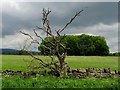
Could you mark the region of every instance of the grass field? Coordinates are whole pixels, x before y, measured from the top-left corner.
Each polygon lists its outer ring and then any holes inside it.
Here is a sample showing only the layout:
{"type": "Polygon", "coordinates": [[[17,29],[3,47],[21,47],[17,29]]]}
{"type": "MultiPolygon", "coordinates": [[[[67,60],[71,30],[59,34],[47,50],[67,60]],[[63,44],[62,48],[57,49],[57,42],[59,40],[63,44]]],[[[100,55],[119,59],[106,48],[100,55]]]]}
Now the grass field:
{"type": "MultiPolygon", "coordinates": [[[[117,70],[118,68],[118,57],[107,56],[103,57],[105,56],[101,57],[103,56],[68,56],[66,59],[66,61],[71,68],[111,68],[113,70],[117,70]]],[[[27,66],[30,64],[31,58],[30,56],[26,56],[12,55],[3,55],[2,58],[2,68],[3,70],[7,69],[22,70],[27,70],[27,66]]],[[[51,59],[48,57],[41,56],[42,59],[46,60],[47,59],[51,59]]]]}
{"type": "MultiPolygon", "coordinates": [[[[18,76],[14,76],[10,77],[11,76],[6,76],[2,78],[2,87],[5,88],[111,88],[117,90],[118,88],[118,78],[111,78],[103,79],[89,78],[83,79],[65,78],[59,78],[51,76],[39,76],[35,77],[31,76],[30,78],[23,78],[18,76]]],[[[68,56],[66,59],[66,61],[72,69],[73,68],[111,68],[113,70],[117,70],[118,68],[118,57],[109,56],[105,57],[97,56],[68,56]]],[[[3,55],[2,58],[2,69],[4,70],[8,69],[19,70],[28,70],[27,67],[29,64],[31,60],[32,59],[28,56],[10,55],[3,55]]],[[[41,58],[45,59],[45,60],[49,58],[47,57],[41,56],[41,58]]]]}

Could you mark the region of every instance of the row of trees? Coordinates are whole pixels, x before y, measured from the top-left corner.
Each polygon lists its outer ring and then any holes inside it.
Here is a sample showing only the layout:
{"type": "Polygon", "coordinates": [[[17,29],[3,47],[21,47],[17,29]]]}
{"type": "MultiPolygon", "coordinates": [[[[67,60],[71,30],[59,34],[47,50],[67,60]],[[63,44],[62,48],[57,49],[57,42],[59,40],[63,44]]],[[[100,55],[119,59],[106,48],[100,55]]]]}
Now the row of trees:
{"type": "Polygon", "coordinates": [[[109,56],[120,56],[120,52],[116,52],[114,53],[110,53],[109,56]]]}
{"type": "MultiPolygon", "coordinates": [[[[98,55],[102,56],[110,54],[109,53],[109,48],[104,37],[98,36],[92,36],[84,34],[80,35],[78,35],[74,36],[76,35],[71,35],[59,36],[59,39],[60,37],[62,43],[67,49],[67,55],[98,55]]],[[[53,39],[50,37],[48,37],[44,39],[39,47],[39,51],[40,50],[42,54],[46,55],[50,54],[47,52],[50,52],[49,49],[45,48],[44,45],[47,46],[53,50],[54,50],[54,46],[53,48],[50,43],[47,43],[49,42],[53,42],[53,39]],[[44,42],[47,41],[48,41],[48,42],[44,42]]],[[[62,48],[60,48],[61,52],[63,51],[62,48]]]]}

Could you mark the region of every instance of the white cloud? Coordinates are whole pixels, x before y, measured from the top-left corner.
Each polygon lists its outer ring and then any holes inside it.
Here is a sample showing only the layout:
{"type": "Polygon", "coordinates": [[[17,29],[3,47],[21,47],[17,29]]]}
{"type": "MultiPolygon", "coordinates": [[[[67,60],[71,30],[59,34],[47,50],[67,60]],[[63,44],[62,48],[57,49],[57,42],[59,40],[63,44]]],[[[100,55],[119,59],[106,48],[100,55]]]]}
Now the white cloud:
{"type": "Polygon", "coordinates": [[[17,46],[25,40],[25,36],[21,36],[21,34],[15,34],[17,35],[12,35],[6,36],[2,39],[3,43],[2,41],[2,47],[5,48],[19,48],[19,46],[17,46]]]}
{"type": "Polygon", "coordinates": [[[12,8],[16,8],[14,9],[20,10],[20,6],[19,5],[16,1],[12,0],[3,0],[2,5],[3,5],[3,9],[9,9],[9,7],[12,8]]]}
{"type": "MultiPolygon", "coordinates": [[[[24,35],[20,33],[16,33],[15,35],[8,35],[3,38],[2,39],[2,48],[7,48],[18,49],[22,49],[25,42],[25,41],[29,41],[25,43],[28,45],[30,43],[31,39],[27,36],[24,35]]],[[[34,36],[36,35],[34,33],[29,31],[30,30],[23,30],[24,32],[30,34],[34,39],[38,39],[41,43],[41,40],[34,36]]],[[[29,48],[29,50],[37,50],[37,46],[38,48],[37,44],[33,44],[32,47],[29,48]]],[[[40,32],[36,32],[38,33],[43,37],[44,37],[44,33],[42,36],[42,32],[38,31],[40,32]]],[[[1,41],[1,37],[0,39],[1,41]]]]}

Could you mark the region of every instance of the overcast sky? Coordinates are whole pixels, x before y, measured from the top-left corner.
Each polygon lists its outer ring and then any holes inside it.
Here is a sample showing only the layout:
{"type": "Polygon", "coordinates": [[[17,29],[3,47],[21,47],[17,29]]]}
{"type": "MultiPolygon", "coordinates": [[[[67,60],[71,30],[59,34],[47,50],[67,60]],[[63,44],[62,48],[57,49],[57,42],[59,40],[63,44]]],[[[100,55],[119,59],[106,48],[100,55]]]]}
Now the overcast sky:
{"type": "MultiPolygon", "coordinates": [[[[63,27],[77,11],[84,9],[84,13],[83,11],[80,16],[76,18],[72,24],[62,33],[65,34],[82,34],[99,35],[105,37],[105,38],[110,49],[110,52],[117,52],[118,50],[118,3],[116,2],[11,2],[13,3],[8,2],[4,2],[2,6],[2,24],[0,24],[0,27],[2,27],[2,36],[0,36],[2,39],[2,46],[3,48],[7,48],[20,49],[27,37],[19,33],[20,29],[21,30],[30,34],[33,35],[33,29],[34,29],[36,25],[41,26],[42,10],[44,8],[50,8],[51,12],[52,11],[49,17],[50,23],[51,27],[52,25],[52,31],[57,30],[63,27]]],[[[44,37],[44,33],[41,31],[37,30],[37,31],[40,35],[44,37]]],[[[35,49],[35,45],[34,44],[34,48],[31,49],[35,49]]]]}

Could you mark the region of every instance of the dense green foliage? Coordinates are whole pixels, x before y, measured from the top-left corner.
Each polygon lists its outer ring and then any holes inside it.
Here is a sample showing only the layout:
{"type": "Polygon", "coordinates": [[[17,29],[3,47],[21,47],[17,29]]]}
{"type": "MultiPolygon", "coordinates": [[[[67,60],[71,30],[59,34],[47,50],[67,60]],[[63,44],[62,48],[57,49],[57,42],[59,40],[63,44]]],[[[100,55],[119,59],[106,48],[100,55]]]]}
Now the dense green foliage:
{"type": "MultiPolygon", "coordinates": [[[[71,35],[61,36],[57,38],[61,38],[61,41],[64,46],[70,49],[67,50],[67,54],[70,55],[88,55],[86,56],[98,55],[102,56],[110,54],[109,53],[109,48],[106,42],[104,37],[98,36],[92,36],[83,34],[81,35],[76,35],[78,36],[71,35]]],[[[53,48],[49,42],[51,42],[55,43],[54,42],[53,38],[49,37],[48,37],[44,39],[46,40],[44,41],[43,40],[40,46],[39,45],[39,50],[40,50],[42,54],[48,55],[49,50],[42,45],[44,45],[51,48],[52,50],[54,47],[53,48]],[[46,41],[48,41],[48,42],[44,42],[46,41]]],[[[62,52],[62,49],[61,50],[62,52]]]]}
{"type": "MultiPolygon", "coordinates": [[[[67,56],[66,59],[66,61],[71,68],[71,69],[80,68],[111,68],[113,70],[118,70],[118,57],[116,56],[103,56],[105,57],[97,56],[67,56]]],[[[4,70],[9,69],[16,70],[20,70],[24,71],[29,70],[28,65],[30,64],[39,65],[39,63],[35,61],[33,62],[31,62],[32,58],[30,56],[24,55],[2,55],[2,69],[4,70]]],[[[39,57],[45,61],[48,60],[50,60],[52,59],[48,57],[50,56],[41,56],[39,57]]]]}

